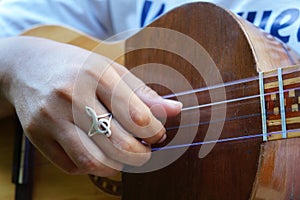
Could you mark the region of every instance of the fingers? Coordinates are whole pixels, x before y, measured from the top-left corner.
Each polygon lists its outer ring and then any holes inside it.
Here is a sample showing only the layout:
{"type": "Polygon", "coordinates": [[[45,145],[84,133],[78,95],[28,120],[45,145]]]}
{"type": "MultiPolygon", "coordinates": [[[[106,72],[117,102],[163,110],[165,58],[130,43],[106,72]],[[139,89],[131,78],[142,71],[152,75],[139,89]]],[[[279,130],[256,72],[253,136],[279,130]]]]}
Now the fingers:
{"type": "Polygon", "coordinates": [[[124,164],[136,166],[140,166],[146,163],[150,158],[151,154],[151,149],[144,145],[129,134],[124,130],[122,130],[121,126],[114,120],[112,124],[111,130],[113,134],[109,138],[103,135],[98,134],[94,135],[91,139],[108,155],[113,155],[113,159],[117,160],[124,164]]]}
{"type": "MultiPolygon", "coordinates": [[[[150,147],[146,146],[137,140],[119,124],[113,116],[110,125],[111,134],[109,138],[102,134],[95,134],[91,137],[87,138],[88,132],[90,131],[94,121],[104,119],[106,115],[102,118],[98,118],[101,114],[102,115],[108,112],[98,101],[98,104],[93,104],[94,110],[90,110],[86,113],[83,113],[83,105],[79,105],[72,107],[77,110],[76,113],[82,113],[75,117],[77,126],[81,128],[85,134],[85,138],[88,140],[93,141],[101,150],[106,155],[112,159],[121,163],[136,166],[141,166],[150,159],[150,147]],[[95,119],[92,117],[91,113],[97,113],[98,117],[95,119]]],[[[94,132],[93,128],[91,132],[94,132]]]]}
{"type": "Polygon", "coordinates": [[[53,164],[57,167],[59,168],[66,173],[71,174],[75,174],[78,172],[78,168],[69,157],[60,145],[55,141],[48,140],[44,145],[36,145],[35,143],[36,148],[53,164]]]}
{"type": "MultiPolygon", "coordinates": [[[[65,49],[72,54],[65,54],[60,50],[61,55],[54,53],[47,60],[57,60],[51,58],[61,57],[57,61],[46,67],[46,76],[32,80],[27,78],[35,75],[27,72],[33,72],[40,71],[30,68],[32,63],[27,64],[20,76],[16,85],[24,87],[17,87],[21,92],[16,92],[16,110],[21,117],[24,130],[28,130],[28,135],[39,150],[55,164],[68,173],[88,173],[103,176],[109,176],[122,169],[123,164],[140,166],[150,158],[150,148],[134,138],[133,134],[149,143],[156,143],[165,138],[165,130],[162,124],[151,112],[157,113],[161,109],[154,109],[161,106],[165,109],[167,114],[178,113],[178,106],[171,106],[170,102],[164,100],[151,90],[146,87],[135,92],[120,76],[121,67],[106,67],[110,62],[99,56],[94,55],[85,62],[88,52],[81,52],[79,48],[69,48],[65,49]],[[114,113],[111,125],[112,136],[108,138],[103,135],[96,135],[88,138],[87,134],[92,124],[91,118],[85,111],[85,105],[93,108],[97,114],[114,113]],[[84,72],[77,77],[77,74],[82,68],[84,72]],[[80,66],[83,62],[86,66],[80,66]],[[32,82],[27,83],[28,79],[32,82]]],[[[138,82],[140,80],[134,77],[134,81],[138,82]]],[[[43,58],[40,62],[45,63],[43,58]]]]}
{"type": "Polygon", "coordinates": [[[80,128],[76,128],[73,123],[65,124],[66,131],[64,133],[65,136],[60,136],[56,138],[59,144],[61,145],[68,156],[72,161],[76,167],[72,173],[77,173],[92,174],[100,176],[111,176],[115,174],[122,169],[123,165],[119,162],[112,159],[103,152],[102,149],[97,146],[80,128]]]}
{"type": "Polygon", "coordinates": [[[181,112],[182,103],[176,101],[163,99],[157,93],[147,86],[139,79],[132,74],[124,67],[116,63],[112,63],[113,69],[107,69],[103,74],[99,83],[98,97],[113,111],[114,115],[117,115],[117,119],[127,119],[127,121],[119,121],[123,126],[138,137],[142,138],[149,143],[156,143],[163,140],[165,137],[165,130],[162,125],[154,116],[163,117],[170,116],[174,116],[181,112]],[[110,87],[113,92],[109,94],[103,90],[110,87]],[[105,81],[108,77],[108,80],[115,80],[115,82],[111,82],[107,85],[105,81]],[[124,111],[122,112],[115,112],[117,111],[124,111]],[[118,73],[116,76],[115,71],[118,73]],[[137,89],[134,91],[131,89],[137,89]]]}
{"type": "Polygon", "coordinates": [[[165,129],[163,125],[155,116],[169,116],[178,114],[181,110],[182,105],[181,103],[169,100],[165,100],[159,96],[152,90],[146,86],[143,82],[130,73],[122,66],[98,55],[93,55],[88,60],[87,64],[84,68],[84,74],[87,74],[89,78],[81,79],[79,87],[83,88],[77,93],[81,94],[84,89],[81,84],[86,84],[86,88],[93,86],[92,90],[95,89],[97,97],[102,104],[112,113],[114,117],[123,128],[137,137],[141,138],[146,142],[152,144],[162,141],[165,137],[165,129]],[[123,74],[128,74],[130,78],[123,79],[123,74]],[[135,85],[139,86],[137,90],[133,91],[135,85]],[[102,59],[102,63],[98,60],[102,59]]]}
{"type": "Polygon", "coordinates": [[[71,174],[92,174],[100,176],[111,176],[115,174],[122,169],[123,165],[105,155],[98,146],[96,146],[94,142],[88,138],[87,139],[86,133],[84,133],[72,123],[68,121],[62,120],[56,123],[54,127],[53,121],[49,120],[52,125],[53,129],[46,129],[42,132],[37,132],[38,129],[32,129],[34,128],[27,129],[27,135],[31,141],[42,154],[50,161],[65,172],[71,174]]]}
{"type": "MultiPolygon", "coordinates": [[[[111,175],[122,169],[123,164],[139,166],[148,161],[150,157],[150,148],[135,139],[135,136],[142,138],[148,143],[156,143],[165,139],[165,130],[162,124],[153,114],[160,115],[165,113],[168,115],[176,115],[181,110],[181,104],[168,100],[163,99],[134,76],[131,83],[142,85],[135,92],[122,78],[120,74],[129,73],[120,66],[107,67],[99,73],[95,72],[98,68],[99,64],[89,61],[87,69],[84,69],[82,77],[74,81],[78,83],[76,86],[71,85],[63,85],[52,101],[46,100],[53,106],[47,107],[49,127],[47,127],[48,133],[44,134],[49,135],[53,143],[38,145],[43,153],[54,163],[68,173],[88,173],[103,176],[111,175]],[[99,115],[107,113],[112,113],[111,129],[112,135],[108,138],[103,135],[97,134],[92,137],[87,135],[92,124],[92,119],[85,111],[85,106],[90,106],[99,115]],[[59,127],[54,130],[50,130],[52,126],[59,127]],[[71,120],[73,113],[74,121],[71,120]],[[95,89],[90,87],[96,85],[95,89]]],[[[102,67],[110,62],[100,63],[102,67]]],[[[40,139],[44,141],[48,140],[44,138],[40,139]]]]}
{"type": "Polygon", "coordinates": [[[135,89],[136,89],[135,92],[140,99],[149,107],[154,115],[160,117],[170,116],[174,116],[178,115],[181,111],[182,107],[182,103],[181,102],[172,100],[164,99],[160,96],[153,90],[146,85],[138,78],[132,74],[124,66],[120,65],[117,63],[113,63],[112,65],[113,67],[123,79],[126,77],[126,82],[129,86],[130,88],[135,89]]]}
{"type": "Polygon", "coordinates": [[[143,138],[146,142],[151,143],[156,143],[160,141],[164,137],[165,130],[162,124],[159,120],[155,118],[148,106],[140,99],[122,79],[113,67],[107,67],[99,79],[99,84],[97,90],[97,95],[100,101],[106,105],[108,109],[112,112],[114,116],[123,127],[131,133],[135,134],[138,137],[143,138]]]}

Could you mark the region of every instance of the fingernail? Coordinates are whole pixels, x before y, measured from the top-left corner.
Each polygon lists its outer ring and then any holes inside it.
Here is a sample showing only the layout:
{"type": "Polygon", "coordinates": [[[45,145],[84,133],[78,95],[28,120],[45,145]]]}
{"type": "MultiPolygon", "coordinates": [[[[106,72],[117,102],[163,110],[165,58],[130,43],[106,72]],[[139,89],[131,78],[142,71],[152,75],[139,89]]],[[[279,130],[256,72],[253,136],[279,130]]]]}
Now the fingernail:
{"type": "Polygon", "coordinates": [[[179,107],[182,108],[183,106],[183,104],[179,101],[167,99],[164,100],[170,105],[175,107],[179,107]]]}
{"type": "Polygon", "coordinates": [[[165,133],[158,143],[161,143],[165,141],[167,137],[167,135],[165,133]]]}

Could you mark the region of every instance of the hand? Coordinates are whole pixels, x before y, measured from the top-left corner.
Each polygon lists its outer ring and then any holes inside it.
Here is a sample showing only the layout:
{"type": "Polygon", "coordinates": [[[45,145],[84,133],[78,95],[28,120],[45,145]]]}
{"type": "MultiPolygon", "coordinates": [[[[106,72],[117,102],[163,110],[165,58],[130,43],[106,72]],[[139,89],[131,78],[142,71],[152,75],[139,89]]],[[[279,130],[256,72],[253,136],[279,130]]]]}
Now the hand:
{"type": "Polygon", "coordinates": [[[155,109],[151,112],[150,107],[158,105],[163,109],[167,115],[175,115],[180,112],[182,105],[178,102],[163,99],[152,90],[131,74],[122,66],[104,57],[76,47],[43,39],[27,37],[18,37],[0,40],[1,49],[0,58],[0,88],[10,102],[14,106],[26,134],[33,144],[52,162],[67,173],[76,174],[92,174],[100,176],[111,176],[121,169],[124,164],[139,166],[145,163],[151,156],[150,147],[140,142],[136,137],[141,138],[148,144],[156,143],[165,139],[165,130],[160,121],[155,118],[155,109]],[[108,138],[98,134],[92,137],[86,136],[93,122],[85,110],[85,106],[92,107],[97,114],[112,113],[113,117],[111,125],[112,136],[108,138]],[[142,84],[135,92],[121,77],[125,74],[129,74],[133,83],[142,84]]]}

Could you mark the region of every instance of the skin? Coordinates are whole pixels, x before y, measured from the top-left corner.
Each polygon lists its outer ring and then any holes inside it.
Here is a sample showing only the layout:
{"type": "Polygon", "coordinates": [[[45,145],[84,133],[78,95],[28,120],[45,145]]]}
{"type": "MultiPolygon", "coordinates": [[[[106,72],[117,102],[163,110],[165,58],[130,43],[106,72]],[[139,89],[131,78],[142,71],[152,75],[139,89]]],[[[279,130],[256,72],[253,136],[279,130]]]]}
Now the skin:
{"type": "Polygon", "coordinates": [[[164,113],[168,116],[175,116],[181,111],[182,103],[163,99],[132,74],[124,67],[106,58],[74,46],[59,43],[44,39],[29,37],[13,37],[0,40],[0,117],[11,115],[16,112],[27,136],[37,149],[54,164],[65,172],[72,174],[92,174],[100,176],[110,176],[121,170],[124,164],[139,166],[148,161],[151,155],[150,145],[164,140],[166,136],[163,124],[155,117],[164,113]],[[112,136],[108,138],[98,134],[92,137],[87,136],[92,120],[85,110],[86,105],[92,107],[98,115],[110,112],[114,115],[111,125],[112,136]],[[127,74],[131,75],[130,84],[126,83],[121,77],[127,74]],[[128,85],[140,85],[136,90],[128,85]],[[142,138],[143,142],[135,138],[142,138]]]}

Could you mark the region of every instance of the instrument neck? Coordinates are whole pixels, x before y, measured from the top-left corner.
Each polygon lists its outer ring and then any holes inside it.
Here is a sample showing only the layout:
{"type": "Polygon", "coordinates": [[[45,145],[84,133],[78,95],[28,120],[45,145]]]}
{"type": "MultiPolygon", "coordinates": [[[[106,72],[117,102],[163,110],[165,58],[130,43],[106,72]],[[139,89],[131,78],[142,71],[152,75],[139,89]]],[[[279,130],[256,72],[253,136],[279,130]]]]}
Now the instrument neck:
{"type": "Polygon", "coordinates": [[[295,66],[282,69],[280,69],[265,73],[260,73],[259,79],[260,95],[261,104],[262,122],[262,127],[264,135],[264,141],[282,139],[296,137],[300,137],[300,113],[299,109],[300,97],[300,78],[299,66],[295,66]]]}

